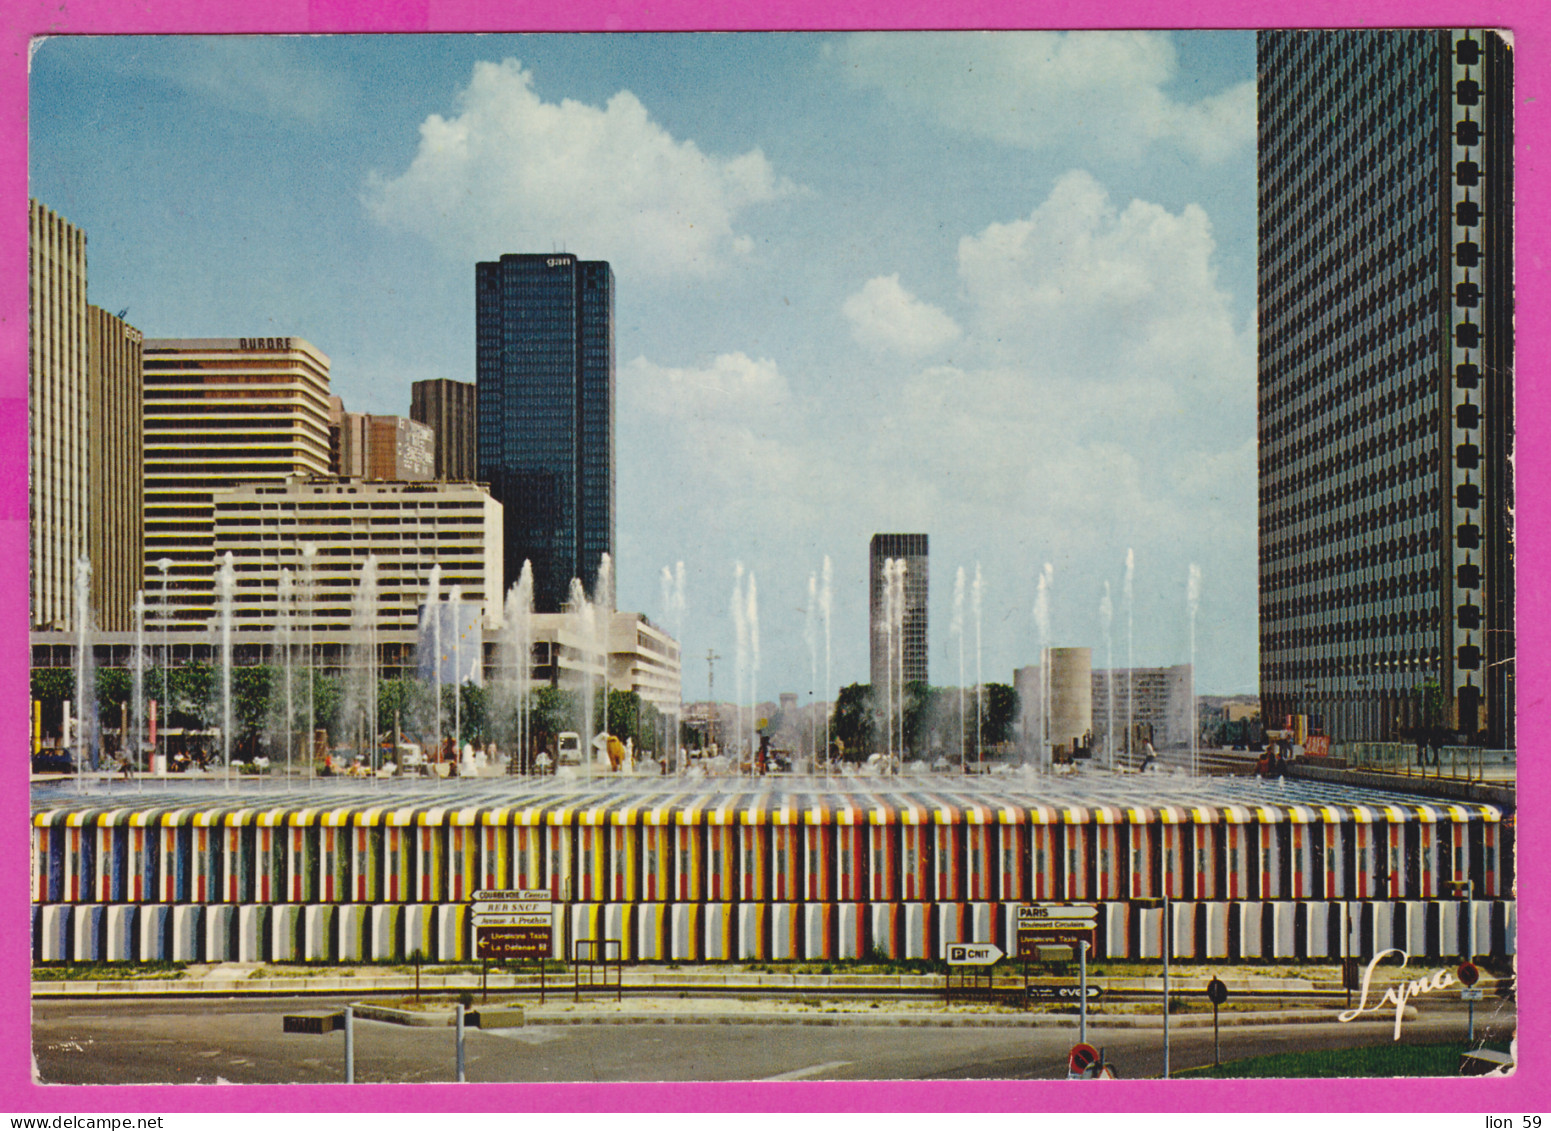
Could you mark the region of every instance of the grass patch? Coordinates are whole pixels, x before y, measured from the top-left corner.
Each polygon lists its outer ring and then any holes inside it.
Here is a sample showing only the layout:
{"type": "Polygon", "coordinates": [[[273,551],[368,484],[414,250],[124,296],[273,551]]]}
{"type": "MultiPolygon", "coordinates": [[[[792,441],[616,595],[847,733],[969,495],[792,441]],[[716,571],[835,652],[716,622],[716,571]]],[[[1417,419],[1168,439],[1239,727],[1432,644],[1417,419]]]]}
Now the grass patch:
{"type": "Polygon", "coordinates": [[[1461,1055],[1475,1047],[1464,1041],[1434,1044],[1385,1044],[1342,1050],[1319,1050],[1300,1053],[1277,1054],[1229,1062],[1222,1065],[1177,1072],[1175,1077],[1196,1079],[1223,1078],[1313,1078],[1458,1076],[1461,1055]]]}
{"type": "Polygon", "coordinates": [[[32,980],[42,982],[75,980],[106,981],[148,979],[174,980],[182,977],[186,964],[173,962],[119,963],[106,964],[62,962],[34,965],[31,972],[32,980]]]}

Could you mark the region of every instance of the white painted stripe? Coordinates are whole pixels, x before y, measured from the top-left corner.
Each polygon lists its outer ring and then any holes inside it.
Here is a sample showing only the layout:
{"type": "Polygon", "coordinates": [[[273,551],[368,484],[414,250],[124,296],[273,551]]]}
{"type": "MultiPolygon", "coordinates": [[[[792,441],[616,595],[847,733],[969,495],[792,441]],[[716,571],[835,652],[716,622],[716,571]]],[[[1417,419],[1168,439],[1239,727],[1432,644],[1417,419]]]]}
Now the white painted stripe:
{"type": "Polygon", "coordinates": [[[761,1078],[764,1081],[777,1081],[805,1079],[820,1075],[831,1070],[847,1066],[852,1062],[839,1061],[815,1065],[779,1074],[761,1078]]]}

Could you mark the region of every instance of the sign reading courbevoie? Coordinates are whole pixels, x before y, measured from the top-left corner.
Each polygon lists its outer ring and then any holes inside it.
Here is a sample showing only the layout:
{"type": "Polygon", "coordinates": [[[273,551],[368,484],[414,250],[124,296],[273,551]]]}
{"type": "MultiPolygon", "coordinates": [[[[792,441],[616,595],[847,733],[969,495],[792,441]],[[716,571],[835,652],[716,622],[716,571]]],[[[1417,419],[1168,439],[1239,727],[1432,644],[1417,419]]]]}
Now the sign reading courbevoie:
{"type": "Polygon", "coordinates": [[[470,909],[475,938],[476,957],[480,959],[548,959],[553,952],[553,903],[551,893],[545,890],[481,890],[473,893],[470,909]]]}

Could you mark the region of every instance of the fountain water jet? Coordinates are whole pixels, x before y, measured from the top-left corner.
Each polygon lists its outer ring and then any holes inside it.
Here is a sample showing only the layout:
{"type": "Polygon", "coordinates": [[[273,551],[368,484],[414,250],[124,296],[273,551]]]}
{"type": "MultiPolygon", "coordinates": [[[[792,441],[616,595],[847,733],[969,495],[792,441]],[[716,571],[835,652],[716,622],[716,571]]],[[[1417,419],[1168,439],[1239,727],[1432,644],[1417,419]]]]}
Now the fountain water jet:
{"type": "Polygon", "coordinates": [[[953,615],[950,630],[958,642],[958,727],[960,738],[960,759],[961,771],[965,769],[966,755],[966,740],[964,704],[964,607],[966,578],[964,569],[961,565],[956,572],[953,596],[953,615]]]}
{"type": "Polygon", "coordinates": [[[221,678],[221,719],[223,758],[227,788],[231,787],[232,737],[234,726],[232,695],[232,651],[233,607],[236,583],[233,555],[229,550],[224,556],[216,577],[220,630],[221,678]]]}
{"type": "Polygon", "coordinates": [[[1106,579],[1100,606],[1100,619],[1105,640],[1107,663],[1105,677],[1106,707],[1107,714],[1106,729],[1106,765],[1109,770],[1114,770],[1114,738],[1113,733],[1114,711],[1114,680],[1112,635],[1113,607],[1110,584],[1106,579]]]}
{"type": "Polygon", "coordinates": [[[1048,771],[1052,766],[1049,717],[1051,705],[1049,590],[1053,582],[1053,564],[1046,562],[1038,578],[1036,598],[1033,611],[1040,639],[1040,694],[1041,712],[1039,742],[1040,767],[1048,771]]]}
{"type": "Polygon", "coordinates": [[[1198,564],[1190,563],[1187,584],[1187,609],[1189,624],[1190,670],[1190,743],[1192,776],[1198,773],[1197,755],[1198,739],[1197,703],[1195,689],[1196,636],[1196,622],[1199,605],[1202,576],[1198,564]]]}
{"type": "Polygon", "coordinates": [[[983,611],[983,581],[980,563],[976,562],[971,591],[971,605],[975,622],[976,640],[976,731],[977,769],[981,769],[983,762],[983,726],[982,711],[983,689],[982,617],[983,611]]]}
{"type": "Polygon", "coordinates": [[[95,667],[92,649],[93,631],[90,600],[91,566],[89,559],[84,555],[77,559],[74,578],[76,649],[76,723],[74,741],[77,769],[81,768],[84,760],[94,772],[98,769],[98,756],[95,699],[95,667]]]}
{"type": "Polygon", "coordinates": [[[1134,687],[1135,669],[1134,646],[1134,549],[1127,548],[1123,592],[1127,613],[1128,658],[1127,681],[1127,725],[1124,744],[1128,763],[1131,759],[1135,731],[1134,720],[1134,687]]]}

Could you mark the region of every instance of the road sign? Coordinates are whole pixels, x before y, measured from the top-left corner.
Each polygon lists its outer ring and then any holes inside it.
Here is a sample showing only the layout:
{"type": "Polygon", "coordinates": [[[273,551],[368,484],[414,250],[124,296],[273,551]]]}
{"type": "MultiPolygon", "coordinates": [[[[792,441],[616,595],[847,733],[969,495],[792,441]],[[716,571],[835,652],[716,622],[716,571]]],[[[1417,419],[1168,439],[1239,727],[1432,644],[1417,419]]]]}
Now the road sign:
{"type": "Polygon", "coordinates": [[[1028,930],[1020,929],[1017,933],[1018,957],[1036,959],[1040,957],[1038,953],[1040,949],[1063,946],[1070,946],[1075,952],[1082,942],[1092,943],[1093,939],[1091,930],[1077,929],[1042,929],[1028,930]]]}
{"type": "Polygon", "coordinates": [[[480,925],[475,928],[476,959],[546,959],[551,956],[553,945],[552,929],[547,926],[480,925]]]}
{"type": "Polygon", "coordinates": [[[1076,925],[1084,921],[1089,925],[1097,924],[1098,908],[1093,904],[1064,904],[1041,903],[1019,906],[1017,920],[1020,930],[1045,924],[1076,925]]]}
{"type": "Polygon", "coordinates": [[[507,901],[548,902],[552,901],[551,891],[544,889],[516,889],[512,890],[492,889],[481,889],[473,892],[468,898],[473,901],[507,901]]]}
{"type": "Polygon", "coordinates": [[[988,966],[998,961],[1005,954],[994,944],[974,944],[952,943],[947,947],[947,964],[951,966],[988,966]]]}
{"type": "Polygon", "coordinates": [[[1479,969],[1472,963],[1466,962],[1460,964],[1456,971],[1458,979],[1464,986],[1469,987],[1474,986],[1479,979],[1479,969]]]}
{"type": "Polygon", "coordinates": [[[474,927],[491,926],[522,927],[541,927],[547,929],[552,928],[552,917],[548,915],[512,915],[487,913],[471,915],[471,922],[474,927]]]}
{"type": "Polygon", "coordinates": [[[1213,977],[1206,987],[1206,994],[1209,1000],[1215,1005],[1220,1005],[1226,1002],[1228,995],[1227,987],[1220,979],[1213,977]]]}
{"type": "MultiPolygon", "coordinates": [[[[1040,985],[1028,985],[1027,990],[1028,1000],[1047,1001],[1078,1001],[1083,1000],[1080,986],[1071,985],[1049,986],[1040,985]]],[[[1098,986],[1088,986],[1086,1001],[1098,1001],[1103,995],[1103,988],[1098,986]]]]}
{"type": "Polygon", "coordinates": [[[1461,1000],[1469,1002],[1484,1001],[1484,990],[1480,988],[1467,988],[1461,990],[1461,1000]]]}
{"type": "Polygon", "coordinates": [[[475,914],[536,914],[551,915],[554,904],[547,898],[542,900],[483,900],[475,901],[470,904],[470,911],[475,914]]]}

